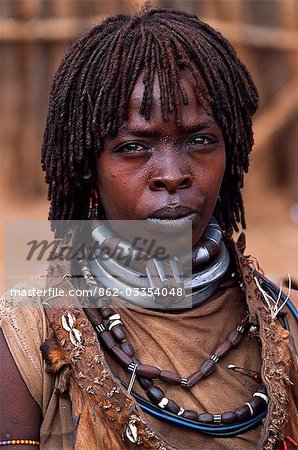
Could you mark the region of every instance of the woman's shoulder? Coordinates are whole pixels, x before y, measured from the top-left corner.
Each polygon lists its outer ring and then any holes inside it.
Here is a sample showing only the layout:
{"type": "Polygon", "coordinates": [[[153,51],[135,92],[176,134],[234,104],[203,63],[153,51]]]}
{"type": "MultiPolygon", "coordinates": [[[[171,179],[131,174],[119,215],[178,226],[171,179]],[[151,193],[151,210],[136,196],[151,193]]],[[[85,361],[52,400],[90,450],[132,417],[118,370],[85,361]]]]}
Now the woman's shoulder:
{"type": "Polygon", "coordinates": [[[0,326],[8,347],[17,367],[30,391],[32,395],[41,406],[42,398],[43,386],[47,377],[44,364],[40,350],[40,346],[44,341],[48,332],[48,324],[45,312],[42,305],[41,296],[31,294],[43,289],[46,281],[41,277],[37,277],[20,283],[7,291],[0,300],[0,326]]]}
{"type": "Polygon", "coordinates": [[[0,326],[4,333],[9,329],[17,335],[19,336],[21,345],[23,340],[23,334],[28,339],[29,337],[35,341],[44,337],[47,330],[47,322],[45,313],[42,302],[42,293],[45,285],[45,281],[44,277],[36,277],[31,279],[23,281],[12,288],[7,290],[0,300],[0,326]]]}

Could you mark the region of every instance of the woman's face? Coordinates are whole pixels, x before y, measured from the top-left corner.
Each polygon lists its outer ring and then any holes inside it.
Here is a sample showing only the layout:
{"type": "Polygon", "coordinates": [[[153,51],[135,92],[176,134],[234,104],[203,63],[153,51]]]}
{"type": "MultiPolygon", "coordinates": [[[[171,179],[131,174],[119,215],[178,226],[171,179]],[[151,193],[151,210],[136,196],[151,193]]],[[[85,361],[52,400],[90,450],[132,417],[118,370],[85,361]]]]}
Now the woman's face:
{"type": "Polygon", "coordinates": [[[108,220],[133,220],[157,218],[159,223],[174,227],[185,220],[192,220],[193,244],[198,241],[207,225],[215,206],[225,169],[225,146],[222,132],[212,115],[208,114],[197,101],[194,93],[192,77],[187,71],[181,75],[181,82],[188,96],[189,101],[188,105],[181,105],[182,113],[181,127],[177,125],[174,113],[170,114],[168,122],[163,122],[160,101],[160,88],[157,76],[154,82],[151,115],[149,122],[139,113],[143,96],[144,87],[140,77],[136,84],[129,104],[128,119],[119,130],[116,137],[106,139],[104,149],[97,162],[99,194],[108,220]]]}

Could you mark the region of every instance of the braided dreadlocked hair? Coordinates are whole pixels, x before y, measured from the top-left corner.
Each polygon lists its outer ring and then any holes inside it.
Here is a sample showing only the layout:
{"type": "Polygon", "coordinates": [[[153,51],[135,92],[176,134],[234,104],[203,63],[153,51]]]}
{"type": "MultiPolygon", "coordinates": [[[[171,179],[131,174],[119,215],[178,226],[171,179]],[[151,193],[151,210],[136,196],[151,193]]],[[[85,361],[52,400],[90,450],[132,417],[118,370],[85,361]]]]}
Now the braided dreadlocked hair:
{"type": "Polygon", "coordinates": [[[253,144],[252,123],[251,118],[258,106],[258,93],[248,71],[237,57],[234,49],[222,35],[196,17],[184,12],[171,9],[144,9],[139,14],[121,14],[112,16],[95,26],[73,44],[65,56],[54,78],[51,94],[47,121],[42,149],[42,166],[46,173],[46,181],[49,185],[48,198],[51,202],[49,220],[65,220],[86,219],[88,215],[88,199],[90,195],[90,183],[85,180],[88,171],[95,180],[95,160],[103,148],[104,139],[115,135],[127,117],[129,99],[139,75],[143,73],[144,92],[140,113],[149,121],[151,108],[153,83],[156,73],[159,80],[161,92],[161,107],[163,120],[167,121],[170,113],[174,112],[177,123],[181,123],[181,106],[187,103],[188,99],[180,84],[181,71],[187,69],[193,75],[195,95],[207,112],[212,113],[223,132],[226,146],[227,164],[219,201],[216,206],[215,215],[224,230],[230,232],[238,229],[237,222],[245,227],[244,209],[240,190],[243,186],[243,174],[248,171],[249,160],[248,156],[253,144]]]}

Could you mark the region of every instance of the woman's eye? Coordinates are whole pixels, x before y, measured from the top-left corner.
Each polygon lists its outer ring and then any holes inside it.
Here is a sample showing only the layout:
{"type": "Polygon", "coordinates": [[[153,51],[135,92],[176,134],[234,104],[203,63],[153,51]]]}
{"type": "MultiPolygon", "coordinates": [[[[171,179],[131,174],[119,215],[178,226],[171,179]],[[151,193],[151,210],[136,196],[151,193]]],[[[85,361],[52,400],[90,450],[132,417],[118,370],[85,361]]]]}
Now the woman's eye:
{"type": "Polygon", "coordinates": [[[121,145],[114,150],[114,152],[119,153],[136,153],[149,150],[148,149],[148,148],[143,145],[139,143],[132,142],[130,143],[126,143],[121,145]]]}
{"type": "Polygon", "coordinates": [[[198,145],[208,145],[217,142],[217,140],[214,136],[204,135],[198,135],[200,136],[196,136],[193,138],[188,142],[188,146],[190,147],[198,145]]]}

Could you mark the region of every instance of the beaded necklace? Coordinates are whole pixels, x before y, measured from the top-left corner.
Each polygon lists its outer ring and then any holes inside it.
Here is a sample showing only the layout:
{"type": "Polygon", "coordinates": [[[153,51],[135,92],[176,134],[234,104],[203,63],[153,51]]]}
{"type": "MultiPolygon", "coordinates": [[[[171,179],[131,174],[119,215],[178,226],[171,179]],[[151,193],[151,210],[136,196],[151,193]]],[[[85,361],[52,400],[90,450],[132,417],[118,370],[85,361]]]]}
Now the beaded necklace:
{"type": "MultiPolygon", "coordinates": [[[[204,361],[196,372],[187,377],[181,377],[175,372],[158,368],[151,365],[143,364],[135,357],[133,347],[127,340],[127,336],[120,316],[112,307],[105,307],[98,311],[94,310],[86,310],[86,315],[93,325],[104,347],[125,370],[131,373],[131,378],[127,390],[131,392],[135,377],[155,407],[161,411],[166,411],[177,417],[199,424],[208,425],[220,424],[227,425],[233,425],[256,417],[265,412],[269,400],[265,388],[261,383],[260,377],[254,378],[258,385],[250,400],[233,411],[225,411],[219,414],[203,413],[185,409],[177,404],[174,400],[167,398],[162,390],[154,384],[153,380],[158,379],[166,383],[180,386],[187,389],[192,387],[202,379],[211,375],[215,369],[218,361],[222,358],[233,348],[239,345],[245,332],[249,329],[248,322],[242,322],[236,329],[231,331],[224,342],[218,346],[208,360],[204,361]]],[[[146,407],[146,403],[142,397],[138,396],[142,404],[146,407]]]]}

